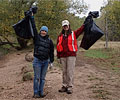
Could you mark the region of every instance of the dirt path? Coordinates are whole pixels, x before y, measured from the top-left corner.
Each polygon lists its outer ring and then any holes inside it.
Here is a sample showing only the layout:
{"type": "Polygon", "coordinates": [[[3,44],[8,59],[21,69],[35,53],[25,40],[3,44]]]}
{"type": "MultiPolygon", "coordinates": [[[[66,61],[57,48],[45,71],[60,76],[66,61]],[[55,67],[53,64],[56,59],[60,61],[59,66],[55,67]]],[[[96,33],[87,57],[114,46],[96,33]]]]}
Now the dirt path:
{"type": "MultiPolygon", "coordinates": [[[[48,70],[48,72],[46,78],[45,91],[47,94],[47,96],[40,100],[120,100],[120,80],[119,75],[118,75],[106,68],[101,67],[101,68],[91,64],[89,60],[84,59],[81,54],[81,52],[78,52],[77,60],[76,65],[75,72],[74,89],[74,93],[70,95],[69,95],[65,93],[59,93],[58,90],[61,86],[62,80],[62,74],[61,69],[56,66],[51,70],[48,70]]],[[[22,67],[27,65],[31,63],[28,62],[24,60],[26,59],[24,59],[26,53],[24,52],[19,52],[11,54],[10,54],[6,56],[0,60],[0,100],[35,100],[32,98],[33,94],[33,81],[27,81],[23,82],[22,79],[21,71],[22,67]]]]}

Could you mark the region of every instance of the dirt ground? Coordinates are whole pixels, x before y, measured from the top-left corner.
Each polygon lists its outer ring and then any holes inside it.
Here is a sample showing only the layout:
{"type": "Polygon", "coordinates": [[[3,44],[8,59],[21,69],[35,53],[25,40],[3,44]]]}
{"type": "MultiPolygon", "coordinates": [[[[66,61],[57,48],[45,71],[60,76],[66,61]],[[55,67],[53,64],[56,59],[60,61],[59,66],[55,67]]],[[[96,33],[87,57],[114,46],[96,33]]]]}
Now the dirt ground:
{"type": "MultiPolygon", "coordinates": [[[[99,67],[93,64],[91,60],[85,59],[82,54],[82,51],[79,51],[78,53],[75,70],[74,73],[74,90],[73,94],[59,93],[58,90],[59,89],[61,88],[62,82],[62,72],[60,67],[56,66],[52,67],[54,68],[50,70],[49,69],[46,77],[45,92],[48,95],[44,98],[40,98],[38,99],[45,100],[120,100],[120,79],[119,75],[108,69],[110,68],[99,67]]],[[[30,62],[27,62],[25,59],[26,52],[22,52],[21,51],[10,54],[6,55],[6,56],[0,59],[0,100],[34,100],[36,99],[32,98],[33,94],[33,81],[22,81],[22,77],[21,70],[24,66],[30,65],[30,62]]]]}

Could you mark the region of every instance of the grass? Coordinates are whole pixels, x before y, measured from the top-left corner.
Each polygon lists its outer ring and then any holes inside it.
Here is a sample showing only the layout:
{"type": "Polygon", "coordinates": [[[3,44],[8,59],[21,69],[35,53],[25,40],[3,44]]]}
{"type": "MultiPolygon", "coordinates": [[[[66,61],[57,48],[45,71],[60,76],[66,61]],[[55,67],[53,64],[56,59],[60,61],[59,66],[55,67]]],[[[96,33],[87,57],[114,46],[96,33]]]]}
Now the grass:
{"type": "Polygon", "coordinates": [[[104,100],[108,100],[110,99],[106,96],[111,94],[109,92],[102,89],[97,89],[99,90],[93,90],[93,93],[97,93],[96,94],[95,98],[98,98],[104,100]]]}
{"type": "Polygon", "coordinates": [[[119,73],[120,71],[120,67],[112,67],[112,70],[116,72],[117,73],[119,73]]]}
{"type": "Polygon", "coordinates": [[[9,50],[5,48],[1,47],[0,48],[0,56],[7,54],[8,54],[9,50]]]}
{"type": "Polygon", "coordinates": [[[106,68],[104,69],[108,68],[115,72],[115,73],[119,73],[120,75],[120,59],[119,61],[120,57],[120,48],[110,48],[106,49],[102,48],[93,48],[95,49],[90,49],[86,51],[84,51],[84,55],[86,58],[87,60],[87,58],[91,60],[91,62],[97,66],[100,66],[102,68],[106,68]]]}
{"type": "Polygon", "coordinates": [[[91,50],[87,50],[85,53],[85,56],[93,58],[104,58],[105,59],[110,57],[110,56],[106,51],[105,53],[104,49],[89,49],[91,50]]]}

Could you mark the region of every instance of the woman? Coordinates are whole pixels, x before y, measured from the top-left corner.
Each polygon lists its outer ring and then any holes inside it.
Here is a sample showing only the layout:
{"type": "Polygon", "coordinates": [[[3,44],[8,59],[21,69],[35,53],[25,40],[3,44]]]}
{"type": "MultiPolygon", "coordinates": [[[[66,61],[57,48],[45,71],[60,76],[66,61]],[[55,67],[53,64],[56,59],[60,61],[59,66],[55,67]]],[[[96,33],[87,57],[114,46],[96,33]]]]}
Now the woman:
{"type": "Polygon", "coordinates": [[[34,92],[34,96],[32,97],[37,98],[43,98],[45,95],[43,91],[45,82],[45,77],[47,72],[49,61],[52,64],[54,60],[54,46],[52,40],[49,38],[48,33],[48,27],[46,26],[42,26],[40,29],[40,30],[39,34],[38,34],[35,23],[33,13],[31,17],[30,15],[30,19],[33,31],[34,35],[33,33],[34,47],[34,58],[33,62],[34,76],[34,86],[33,84],[34,92]]]}
{"type": "Polygon", "coordinates": [[[76,53],[78,49],[77,46],[77,39],[83,31],[84,29],[84,25],[83,25],[75,31],[72,31],[70,27],[69,21],[68,20],[64,20],[63,22],[62,20],[62,30],[59,36],[58,35],[57,44],[57,56],[60,60],[61,65],[62,63],[63,71],[63,79],[62,88],[58,91],[61,92],[67,92],[67,94],[71,94],[73,91],[73,79],[74,79],[73,77],[75,64],[76,58],[76,53]]]}

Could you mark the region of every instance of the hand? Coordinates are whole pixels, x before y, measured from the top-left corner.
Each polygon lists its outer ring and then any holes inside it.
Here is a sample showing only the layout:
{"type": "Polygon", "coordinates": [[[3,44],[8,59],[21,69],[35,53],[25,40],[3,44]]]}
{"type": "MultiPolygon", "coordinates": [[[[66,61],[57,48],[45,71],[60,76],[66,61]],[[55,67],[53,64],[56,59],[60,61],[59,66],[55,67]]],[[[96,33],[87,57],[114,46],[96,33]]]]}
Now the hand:
{"type": "Polygon", "coordinates": [[[31,7],[33,14],[36,14],[37,12],[38,7],[36,6],[32,6],[34,7],[31,7]]]}
{"type": "Polygon", "coordinates": [[[50,65],[49,69],[52,69],[53,67],[53,63],[50,63],[50,65]]]}
{"type": "Polygon", "coordinates": [[[32,16],[34,16],[34,15],[32,11],[32,16]]]}
{"type": "Polygon", "coordinates": [[[87,16],[84,22],[85,27],[86,25],[90,24],[90,23],[92,20],[92,16],[87,16]]]}

